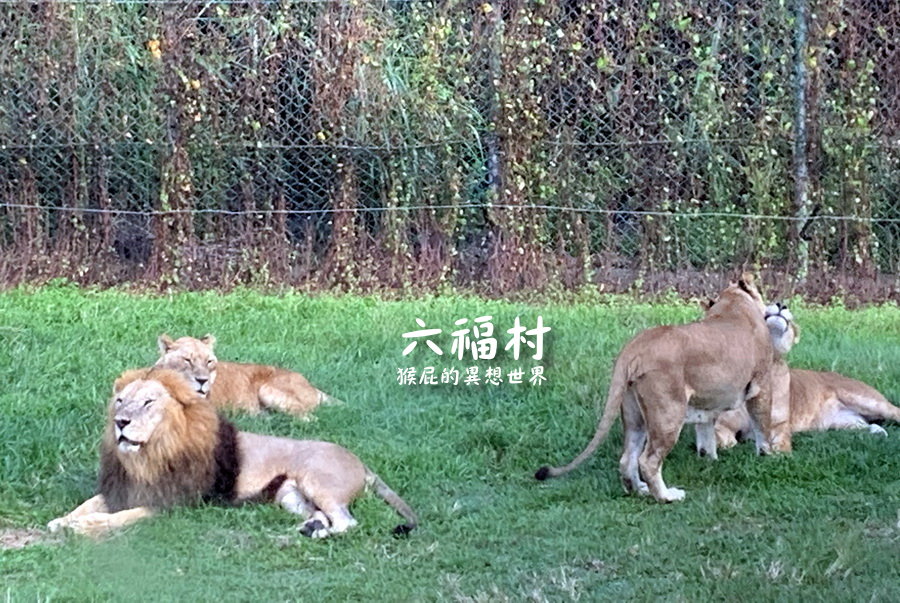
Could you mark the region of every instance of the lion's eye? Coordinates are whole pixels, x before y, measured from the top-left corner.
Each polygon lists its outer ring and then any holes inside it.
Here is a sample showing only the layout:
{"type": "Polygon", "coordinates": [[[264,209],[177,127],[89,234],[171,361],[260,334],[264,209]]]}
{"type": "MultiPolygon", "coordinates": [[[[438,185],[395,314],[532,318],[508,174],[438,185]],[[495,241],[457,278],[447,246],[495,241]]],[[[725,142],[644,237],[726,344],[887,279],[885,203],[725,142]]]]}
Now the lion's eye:
{"type": "Polygon", "coordinates": [[[156,401],[153,399],[147,399],[143,404],[144,407],[149,406],[152,402],[156,401]]]}
{"type": "Polygon", "coordinates": [[[211,359],[207,361],[207,366],[210,367],[211,367],[216,363],[211,359]]]}
{"type": "Polygon", "coordinates": [[[193,364],[190,358],[184,358],[184,361],[188,364],[186,365],[192,366],[193,364]]]}
{"type": "Polygon", "coordinates": [[[122,398],[118,398],[115,400],[115,404],[118,406],[122,404],[123,402],[122,398]]]}

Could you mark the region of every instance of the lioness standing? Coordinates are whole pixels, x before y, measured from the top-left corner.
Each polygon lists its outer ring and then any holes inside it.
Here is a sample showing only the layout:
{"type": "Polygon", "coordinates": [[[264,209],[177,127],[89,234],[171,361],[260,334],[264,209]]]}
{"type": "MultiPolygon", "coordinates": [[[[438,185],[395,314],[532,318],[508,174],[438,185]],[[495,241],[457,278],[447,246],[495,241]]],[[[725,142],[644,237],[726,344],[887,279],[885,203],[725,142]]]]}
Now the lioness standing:
{"type": "Polygon", "coordinates": [[[534,476],[540,480],[568,473],[590,456],[608,433],[620,409],[624,427],[624,450],[620,460],[620,473],[625,490],[652,494],[657,501],[668,502],[684,499],[684,490],[666,487],[661,472],[663,460],[676,442],[685,422],[697,424],[698,447],[715,456],[715,420],[720,413],[746,403],[756,427],[758,452],[767,452],[770,448],[772,343],[764,320],[765,305],[749,274],[745,274],[738,282],[726,288],[702,320],[685,325],[657,327],[641,332],[625,346],[615,362],[606,405],[594,437],[583,452],[567,465],[555,468],[541,467],[534,476]]]}
{"type": "Polygon", "coordinates": [[[216,340],[211,334],[199,339],[184,337],[174,340],[163,333],[158,339],[160,358],[153,367],[174,370],[182,374],[195,390],[217,407],[231,407],[256,413],[265,408],[274,408],[306,419],[320,403],[337,402],[332,397],[312,386],[306,378],[296,372],[271,366],[219,361],[213,351],[216,340]]]}

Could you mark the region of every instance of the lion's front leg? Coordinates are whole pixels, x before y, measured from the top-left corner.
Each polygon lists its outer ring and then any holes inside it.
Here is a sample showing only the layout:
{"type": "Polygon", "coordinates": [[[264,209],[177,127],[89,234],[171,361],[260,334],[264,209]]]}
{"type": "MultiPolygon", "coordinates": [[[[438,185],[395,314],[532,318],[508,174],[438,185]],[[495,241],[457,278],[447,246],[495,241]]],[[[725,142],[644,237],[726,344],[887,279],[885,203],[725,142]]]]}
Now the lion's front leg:
{"type": "Polygon", "coordinates": [[[96,495],[65,516],[55,519],[48,523],[48,531],[55,532],[67,527],[77,533],[92,536],[98,536],[110,530],[120,528],[131,524],[139,520],[153,515],[153,511],[146,507],[138,507],[109,514],[105,500],[102,495],[96,495]]]}
{"type": "Polygon", "coordinates": [[[94,537],[100,536],[110,531],[130,525],[142,519],[152,516],[154,512],[149,507],[138,507],[113,513],[99,512],[85,514],[70,521],[67,526],[76,533],[94,537]]]}
{"type": "Polygon", "coordinates": [[[757,453],[763,456],[773,451],[772,444],[774,437],[772,426],[772,388],[771,375],[767,374],[758,382],[750,384],[749,389],[755,393],[746,399],[746,405],[755,439],[757,453]]]}
{"type": "Polygon", "coordinates": [[[50,532],[56,532],[68,526],[74,521],[80,517],[88,514],[97,513],[106,513],[108,509],[103,495],[99,494],[87,500],[67,515],[54,519],[47,524],[47,527],[50,532]]]}
{"type": "Polygon", "coordinates": [[[772,369],[771,410],[770,414],[771,418],[771,442],[773,450],[784,453],[791,452],[792,444],[791,410],[790,393],[790,372],[787,364],[782,360],[774,364],[772,369]]]}

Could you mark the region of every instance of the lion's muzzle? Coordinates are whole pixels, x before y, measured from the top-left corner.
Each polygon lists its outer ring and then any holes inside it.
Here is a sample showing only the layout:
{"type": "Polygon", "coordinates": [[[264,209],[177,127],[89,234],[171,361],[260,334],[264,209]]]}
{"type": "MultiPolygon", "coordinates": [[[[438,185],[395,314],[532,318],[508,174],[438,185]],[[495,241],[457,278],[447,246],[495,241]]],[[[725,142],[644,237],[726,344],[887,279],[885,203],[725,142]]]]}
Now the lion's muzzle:
{"type": "Polygon", "coordinates": [[[129,439],[129,438],[124,435],[120,434],[117,439],[117,446],[120,452],[129,453],[137,452],[144,443],[129,439]]]}

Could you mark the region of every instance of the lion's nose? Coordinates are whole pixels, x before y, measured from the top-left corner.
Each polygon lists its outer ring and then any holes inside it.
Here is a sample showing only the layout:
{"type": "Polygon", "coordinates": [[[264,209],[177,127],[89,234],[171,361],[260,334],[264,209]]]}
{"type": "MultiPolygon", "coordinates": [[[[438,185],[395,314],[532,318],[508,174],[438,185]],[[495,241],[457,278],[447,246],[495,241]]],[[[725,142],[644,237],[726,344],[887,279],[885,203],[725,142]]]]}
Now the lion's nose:
{"type": "Polygon", "coordinates": [[[123,430],[131,421],[130,419],[120,419],[116,418],[115,423],[119,430],[123,430]]]}
{"type": "Polygon", "coordinates": [[[209,379],[201,378],[196,378],[196,381],[201,388],[208,380],[209,379]]]}

